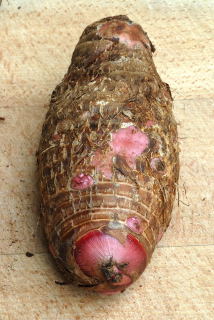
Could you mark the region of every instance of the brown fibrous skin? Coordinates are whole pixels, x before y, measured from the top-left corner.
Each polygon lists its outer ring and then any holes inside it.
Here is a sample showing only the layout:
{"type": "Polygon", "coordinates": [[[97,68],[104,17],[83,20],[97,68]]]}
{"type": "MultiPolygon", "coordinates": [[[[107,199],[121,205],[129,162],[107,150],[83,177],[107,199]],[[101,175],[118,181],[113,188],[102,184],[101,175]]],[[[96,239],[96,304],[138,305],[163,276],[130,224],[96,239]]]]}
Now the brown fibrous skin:
{"type": "Polygon", "coordinates": [[[39,183],[42,202],[41,206],[45,232],[52,255],[67,281],[100,292],[109,294],[122,291],[140,276],[150,259],[156,245],[169,225],[179,173],[177,126],[172,113],[172,98],[169,86],[160,79],[151,56],[155,49],[147,35],[139,25],[134,23],[126,16],[115,16],[103,19],[92,24],[85,29],[73,53],[71,64],[63,80],[52,93],[50,105],[43,127],[38,153],[39,183]]]}

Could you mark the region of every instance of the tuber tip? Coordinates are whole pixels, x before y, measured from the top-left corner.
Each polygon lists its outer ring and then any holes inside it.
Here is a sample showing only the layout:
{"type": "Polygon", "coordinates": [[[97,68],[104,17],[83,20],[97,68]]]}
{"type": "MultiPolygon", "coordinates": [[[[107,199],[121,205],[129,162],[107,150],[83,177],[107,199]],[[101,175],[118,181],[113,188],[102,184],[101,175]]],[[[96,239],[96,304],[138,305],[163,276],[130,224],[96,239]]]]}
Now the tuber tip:
{"type": "Polygon", "coordinates": [[[76,247],[74,254],[75,259],[79,267],[86,275],[95,279],[98,281],[98,285],[94,287],[95,291],[108,295],[124,291],[143,271],[146,265],[146,251],[136,238],[132,235],[128,234],[124,243],[122,243],[114,237],[97,230],[88,233],[79,239],[76,243],[76,247]]]}

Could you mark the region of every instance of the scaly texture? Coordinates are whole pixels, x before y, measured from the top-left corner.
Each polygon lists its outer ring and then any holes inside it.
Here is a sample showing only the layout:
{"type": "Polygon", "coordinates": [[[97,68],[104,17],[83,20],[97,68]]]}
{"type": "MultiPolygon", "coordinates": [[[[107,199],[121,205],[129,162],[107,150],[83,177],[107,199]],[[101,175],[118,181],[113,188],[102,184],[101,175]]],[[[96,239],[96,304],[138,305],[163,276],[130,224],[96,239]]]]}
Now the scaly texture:
{"type": "Polygon", "coordinates": [[[169,225],[179,171],[177,132],[176,124],[172,112],[172,98],[168,84],[162,82],[157,72],[152,59],[154,47],[141,27],[131,21],[125,15],[106,18],[92,24],[85,29],[74,51],[70,67],[62,82],[57,86],[52,95],[50,105],[42,131],[42,136],[38,152],[38,159],[43,218],[45,231],[51,252],[68,281],[92,288],[96,291],[111,294],[123,290],[138,278],[148,263],[156,245],[169,225]]]}

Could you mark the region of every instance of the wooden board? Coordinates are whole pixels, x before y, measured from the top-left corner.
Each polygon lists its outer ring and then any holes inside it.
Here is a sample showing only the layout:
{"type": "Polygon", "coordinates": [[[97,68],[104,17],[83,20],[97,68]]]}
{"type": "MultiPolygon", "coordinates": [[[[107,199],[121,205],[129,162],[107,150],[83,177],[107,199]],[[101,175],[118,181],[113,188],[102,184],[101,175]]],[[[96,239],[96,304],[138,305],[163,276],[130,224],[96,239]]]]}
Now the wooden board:
{"type": "Polygon", "coordinates": [[[1,311],[0,320],[7,320],[19,319],[26,320],[98,320],[111,320],[128,319],[140,320],[149,319],[202,320],[213,319],[213,304],[214,296],[213,285],[211,281],[214,258],[213,248],[209,246],[195,246],[197,247],[159,248],[155,251],[152,262],[138,281],[121,295],[108,297],[86,292],[71,286],[64,286],[56,285],[54,281],[62,279],[55,270],[52,260],[47,254],[37,254],[29,259],[23,254],[1,255],[1,288],[0,295],[1,311]]]}
{"type": "Polygon", "coordinates": [[[214,299],[214,231],[214,112],[213,31],[214,1],[172,0],[101,1],[77,0],[74,4],[68,1],[50,0],[17,0],[11,1],[3,0],[0,9],[0,114],[5,120],[0,120],[0,197],[1,211],[0,228],[0,320],[37,319],[71,320],[86,319],[133,319],[137,320],[152,319],[168,320],[195,319],[214,319],[213,303],[214,299]],[[141,24],[148,33],[156,48],[154,59],[162,79],[170,84],[174,98],[174,111],[179,127],[179,137],[181,152],[181,172],[179,184],[179,195],[175,204],[172,221],[168,230],[161,241],[148,268],[140,280],[123,294],[115,297],[100,297],[72,287],[64,287],[54,284],[60,277],[51,261],[39,224],[39,205],[35,153],[38,145],[41,129],[51,92],[67,70],[75,44],[86,25],[105,16],[125,13],[135,21],[141,24]],[[27,250],[36,254],[30,258],[24,256],[27,250]]]}

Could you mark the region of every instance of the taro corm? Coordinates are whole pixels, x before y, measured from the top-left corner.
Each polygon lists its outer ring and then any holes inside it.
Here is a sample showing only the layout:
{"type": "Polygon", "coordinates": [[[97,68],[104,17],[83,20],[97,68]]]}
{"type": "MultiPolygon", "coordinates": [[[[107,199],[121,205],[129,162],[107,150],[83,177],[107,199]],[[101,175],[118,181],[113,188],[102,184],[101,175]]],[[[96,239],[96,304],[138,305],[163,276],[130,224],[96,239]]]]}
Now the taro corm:
{"type": "Polygon", "coordinates": [[[179,172],[177,126],[172,113],[172,98],[169,85],[161,80],[152,59],[152,55],[155,49],[142,27],[132,21],[125,15],[104,18],[86,27],[73,53],[71,63],[62,81],[52,93],[50,104],[43,127],[38,153],[39,179],[43,224],[50,251],[67,282],[107,295],[122,292],[140,276],[149,262],[156,245],[169,225],[179,172]]]}

